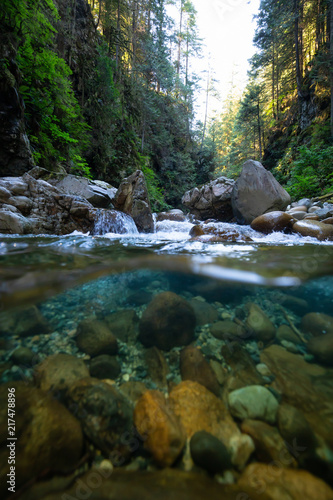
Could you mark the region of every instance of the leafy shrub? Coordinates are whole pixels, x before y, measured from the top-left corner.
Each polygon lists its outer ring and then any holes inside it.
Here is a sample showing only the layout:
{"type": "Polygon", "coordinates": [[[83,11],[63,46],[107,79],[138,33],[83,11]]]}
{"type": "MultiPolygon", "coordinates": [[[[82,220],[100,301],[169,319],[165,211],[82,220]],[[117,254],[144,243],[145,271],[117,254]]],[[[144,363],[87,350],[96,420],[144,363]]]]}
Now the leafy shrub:
{"type": "Polygon", "coordinates": [[[290,195],[295,199],[299,199],[305,197],[312,197],[325,194],[333,190],[333,146],[321,146],[317,145],[308,147],[304,145],[298,148],[296,155],[296,159],[290,163],[290,178],[287,184],[286,188],[290,195]]]}

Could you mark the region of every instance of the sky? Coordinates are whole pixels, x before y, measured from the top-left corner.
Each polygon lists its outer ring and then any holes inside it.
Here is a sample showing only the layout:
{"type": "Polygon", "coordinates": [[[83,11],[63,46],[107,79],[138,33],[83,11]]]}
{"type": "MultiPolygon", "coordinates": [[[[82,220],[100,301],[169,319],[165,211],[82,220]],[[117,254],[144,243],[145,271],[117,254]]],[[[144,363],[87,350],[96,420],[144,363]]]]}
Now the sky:
{"type": "MultiPolygon", "coordinates": [[[[200,37],[204,40],[204,58],[200,61],[196,61],[194,65],[197,71],[207,70],[209,63],[213,71],[213,75],[219,82],[216,86],[220,95],[220,101],[211,98],[209,105],[209,115],[213,115],[215,110],[218,114],[222,109],[222,103],[226,98],[231,86],[232,79],[239,89],[243,90],[246,84],[248,66],[248,59],[256,52],[252,42],[256,24],[252,17],[258,13],[260,0],[191,0],[197,11],[197,23],[200,37]]],[[[204,116],[204,108],[205,95],[203,91],[198,99],[198,107],[197,118],[203,120],[204,116]]]]}

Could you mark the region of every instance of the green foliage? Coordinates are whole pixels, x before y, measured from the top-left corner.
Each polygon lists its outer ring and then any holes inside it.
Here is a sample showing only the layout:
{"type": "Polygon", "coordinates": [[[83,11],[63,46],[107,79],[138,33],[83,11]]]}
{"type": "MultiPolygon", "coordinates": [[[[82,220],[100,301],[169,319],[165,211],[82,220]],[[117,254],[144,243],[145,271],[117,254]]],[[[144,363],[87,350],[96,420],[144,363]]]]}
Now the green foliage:
{"type": "Polygon", "coordinates": [[[159,212],[171,208],[165,201],[163,192],[161,187],[160,187],[158,179],[156,173],[148,166],[147,162],[150,159],[142,157],[146,160],[146,164],[141,167],[141,169],[145,176],[150,201],[153,212],[159,212]]]}
{"type": "Polygon", "coordinates": [[[302,146],[298,148],[295,160],[290,163],[290,178],[287,184],[286,188],[290,194],[294,199],[299,199],[303,197],[312,197],[322,195],[328,193],[333,190],[333,146],[317,146],[312,147],[302,146]]]}
{"type": "Polygon", "coordinates": [[[4,17],[8,25],[14,30],[18,47],[16,60],[21,76],[22,81],[19,90],[24,101],[28,135],[32,147],[34,160],[42,166],[51,170],[59,164],[66,166],[70,170],[89,175],[89,167],[83,158],[88,139],[87,132],[88,128],[82,117],[80,108],[74,94],[70,80],[71,70],[64,60],[57,55],[54,44],[55,24],[59,18],[57,10],[52,0],[39,1],[35,0],[17,1],[9,2],[5,0],[4,11],[4,17]]]}

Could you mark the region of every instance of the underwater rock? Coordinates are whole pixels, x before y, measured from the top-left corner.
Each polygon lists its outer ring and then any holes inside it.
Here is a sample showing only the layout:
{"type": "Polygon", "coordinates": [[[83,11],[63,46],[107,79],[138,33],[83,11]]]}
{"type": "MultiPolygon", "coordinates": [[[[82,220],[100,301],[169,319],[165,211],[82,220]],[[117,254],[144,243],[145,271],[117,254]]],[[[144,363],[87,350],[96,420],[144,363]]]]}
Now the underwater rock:
{"type": "Polygon", "coordinates": [[[235,181],[222,176],[206,184],[199,188],[196,187],[184,194],[182,198],[182,204],[186,206],[194,216],[201,220],[204,220],[212,218],[225,222],[230,221],[233,217],[231,202],[231,195],[234,184],[235,181]]]}
{"type": "Polygon", "coordinates": [[[139,339],[145,347],[151,347],[155,346],[162,350],[169,350],[176,346],[181,346],[189,344],[193,340],[196,321],[195,314],[190,304],[182,297],[172,292],[162,292],[154,297],[152,301],[148,304],[147,309],[144,311],[139,323],[139,339]]]}
{"type": "Polygon", "coordinates": [[[210,304],[204,300],[199,300],[195,298],[189,301],[189,302],[193,309],[195,314],[197,326],[201,326],[207,324],[212,323],[218,319],[218,311],[210,304]]]}
{"type": "MultiPolygon", "coordinates": [[[[59,487],[54,481],[45,486],[47,493],[44,500],[51,500],[82,499],[89,495],[89,500],[154,500],[158,499],[169,500],[202,500],[206,498],[210,500],[274,500],[258,489],[258,485],[250,487],[246,484],[239,486],[235,484],[221,484],[205,474],[187,472],[174,468],[150,471],[131,471],[121,468],[113,470],[111,477],[107,476],[94,467],[84,474],[67,482],[68,486],[59,487]]],[[[34,485],[28,492],[29,497],[23,500],[37,499],[34,485]]],[[[301,500],[310,500],[306,498],[301,500]]],[[[36,487],[37,492],[40,490],[36,487]]]]}
{"type": "Polygon", "coordinates": [[[132,217],[139,231],[146,233],[154,232],[154,225],[146,182],[144,175],[139,169],[131,175],[123,180],[120,185],[113,201],[115,208],[124,212],[132,217]]]}
{"type": "Polygon", "coordinates": [[[0,333],[21,336],[19,337],[24,337],[36,335],[47,334],[51,332],[51,328],[47,321],[36,306],[32,306],[20,309],[19,313],[16,311],[1,312],[0,317],[0,333]]]}
{"type": "Polygon", "coordinates": [[[203,430],[195,433],[190,440],[190,450],[192,459],[196,465],[204,469],[211,474],[220,473],[227,469],[233,468],[232,467],[230,454],[225,445],[217,438],[210,433],[203,430]]]}
{"type": "Polygon", "coordinates": [[[222,320],[224,321],[219,321],[210,326],[210,331],[213,336],[218,339],[223,340],[231,340],[229,341],[240,339],[246,337],[246,332],[242,325],[238,324],[231,320],[222,320]]]}
{"type": "Polygon", "coordinates": [[[126,342],[130,339],[134,339],[137,334],[137,327],[139,319],[134,309],[123,309],[125,310],[120,310],[104,317],[104,321],[105,321],[116,338],[122,341],[122,342],[126,342]]]}
{"type": "Polygon", "coordinates": [[[264,383],[262,376],[258,372],[254,361],[249,353],[237,343],[234,342],[224,346],[222,346],[221,352],[228,366],[232,370],[225,384],[226,391],[231,391],[249,385],[260,385],[264,383]]]}
{"type": "Polygon", "coordinates": [[[147,389],[146,385],[142,382],[136,381],[131,381],[125,382],[118,387],[120,391],[129,401],[135,405],[136,403],[140,398],[147,390],[147,389]]]}
{"type": "Polygon", "coordinates": [[[147,304],[151,301],[153,296],[152,293],[148,292],[144,290],[140,290],[138,291],[134,291],[130,292],[126,299],[126,302],[130,305],[136,307],[147,304]]]}
{"type": "Polygon", "coordinates": [[[38,355],[30,349],[26,347],[20,346],[13,352],[11,356],[11,360],[17,365],[19,365],[32,366],[33,362],[38,359],[38,355]]]}
{"type": "Polygon", "coordinates": [[[113,355],[118,353],[118,346],[116,337],[113,334],[106,323],[95,319],[87,319],[78,324],[77,333],[76,341],[79,349],[93,357],[102,354],[106,354],[113,355]]]}
{"type": "Polygon", "coordinates": [[[115,379],[121,372],[121,366],[117,360],[116,356],[112,356],[105,354],[94,357],[91,361],[89,368],[91,377],[94,377],[100,379],[115,379]]]}
{"type": "Polygon", "coordinates": [[[282,395],[283,402],[296,407],[303,413],[313,430],[327,442],[327,444],[333,448],[333,436],[331,430],[333,427],[333,407],[332,403],[333,399],[333,388],[331,382],[333,375],[333,370],[324,367],[316,364],[306,362],[303,356],[290,353],[280,346],[276,345],[272,345],[261,352],[261,361],[267,365],[275,376],[275,380],[272,384],[272,388],[282,395]]]}
{"type": "Polygon", "coordinates": [[[241,434],[236,424],[233,420],[225,404],[210,391],[196,382],[190,381],[183,381],[171,390],[169,397],[170,405],[174,412],[179,417],[189,439],[197,432],[204,430],[221,440],[230,452],[233,465],[241,469],[247,462],[254,449],[253,441],[247,435],[241,434]]]}
{"type": "MultiPolygon", "coordinates": [[[[23,382],[11,382],[10,387],[15,387],[15,432],[18,438],[15,442],[15,470],[16,492],[26,482],[35,480],[39,476],[46,471],[54,473],[67,473],[74,470],[80,459],[83,451],[83,436],[79,421],[60,403],[49,394],[23,382]]],[[[9,454],[8,441],[3,439],[0,446],[0,492],[1,498],[6,498],[8,493],[8,481],[9,467],[8,460],[9,454]]],[[[3,383],[0,387],[0,434],[4,439],[8,434],[8,385],[3,383]]]]}
{"type": "Polygon", "coordinates": [[[314,355],[319,362],[329,366],[333,366],[333,332],[318,336],[310,339],[307,345],[308,352],[314,355]]]}
{"type": "Polygon", "coordinates": [[[212,225],[201,224],[199,225],[194,225],[190,231],[189,235],[194,239],[201,241],[208,242],[222,242],[229,241],[233,242],[240,241],[253,241],[249,236],[243,235],[238,231],[232,228],[222,228],[218,226],[212,225]]]}
{"type": "Polygon", "coordinates": [[[323,223],[318,221],[310,220],[303,220],[295,223],[292,228],[295,232],[300,234],[303,236],[308,236],[316,238],[320,241],[333,241],[333,225],[323,223]]]}
{"type": "Polygon", "coordinates": [[[283,324],[278,327],[276,335],[276,338],[280,343],[284,341],[291,342],[295,344],[299,344],[301,342],[300,339],[288,325],[284,324],[283,324]]]}
{"type": "Polygon", "coordinates": [[[185,432],[178,417],[173,412],[163,394],[158,391],[146,391],[138,401],[135,407],[133,420],[136,428],[144,441],[144,446],[152,455],[156,463],[162,467],[168,467],[172,465],[178,457],[183,449],[185,444],[186,438],[185,432]]]}
{"type": "Polygon", "coordinates": [[[229,393],[228,400],[230,411],[233,416],[242,420],[249,419],[255,419],[262,420],[268,423],[275,424],[279,403],[272,393],[265,387],[258,385],[253,385],[238,389],[229,393]]]}
{"type": "Polygon", "coordinates": [[[115,466],[123,465],[128,459],[132,452],[131,447],[131,439],[133,432],[133,422],[132,418],[133,410],[128,400],[112,385],[97,379],[90,378],[86,378],[73,383],[68,391],[66,400],[68,409],[80,420],[84,433],[93,444],[104,453],[108,454],[111,461],[115,466]]]}
{"type": "Polygon", "coordinates": [[[154,383],[160,388],[167,388],[167,376],[170,371],[168,364],[165,358],[163,353],[157,347],[153,347],[146,350],[144,355],[146,364],[148,370],[149,376],[154,383]]]}
{"type": "Polygon", "coordinates": [[[333,500],[333,491],[325,482],[306,471],[295,469],[281,468],[279,462],[275,468],[273,464],[251,463],[244,471],[238,482],[239,488],[256,488],[256,491],[266,495],[268,500],[280,500],[284,499],[301,500],[311,500],[315,499],[326,500],[333,500]]]}
{"type": "Polygon", "coordinates": [[[254,442],[255,446],[255,455],[258,461],[266,463],[278,463],[283,467],[296,467],[297,465],[296,461],[290,453],[282,437],[276,427],[259,420],[247,419],[242,422],[241,427],[242,432],[250,435],[254,442]]]}
{"type": "Polygon", "coordinates": [[[258,340],[264,342],[269,342],[273,340],[275,336],[276,332],[275,327],[271,321],[268,317],[257,304],[253,303],[248,303],[247,308],[249,312],[246,322],[246,326],[251,333],[253,333],[254,337],[258,340]]]}
{"type": "Polygon", "coordinates": [[[307,314],[302,318],[301,323],[301,327],[304,332],[312,334],[314,336],[318,336],[329,333],[333,333],[333,317],[323,313],[312,312],[307,314]]]}
{"type": "Polygon", "coordinates": [[[218,397],[220,393],[220,387],[215,373],[199,348],[192,346],[188,346],[183,348],[180,354],[180,372],[183,381],[187,380],[191,380],[200,384],[205,387],[218,397]]]}
{"type": "Polygon", "coordinates": [[[239,224],[249,224],[257,217],[268,212],[285,210],[287,206],[291,201],[290,196],[275,179],[271,172],[267,171],[260,162],[249,160],[244,163],[240,176],[236,180],[231,197],[233,212],[239,224]]]}
{"type": "Polygon", "coordinates": [[[282,403],[279,408],[277,418],[277,424],[281,435],[288,444],[290,449],[296,444],[297,448],[294,453],[299,462],[303,454],[313,453],[318,445],[318,442],[312,429],[307,420],[301,411],[295,407],[286,403],[282,403]]]}
{"type": "Polygon", "coordinates": [[[290,226],[291,229],[291,221],[293,220],[293,216],[285,212],[281,211],[275,211],[266,213],[255,218],[251,223],[251,228],[257,231],[261,232],[265,234],[270,234],[276,231],[282,231],[290,226]]]}
{"type": "Polygon", "coordinates": [[[35,367],[34,376],[37,386],[43,390],[61,394],[65,393],[69,386],[76,381],[89,376],[89,371],[83,360],[67,354],[59,353],[48,357],[38,365],[35,367]]]}

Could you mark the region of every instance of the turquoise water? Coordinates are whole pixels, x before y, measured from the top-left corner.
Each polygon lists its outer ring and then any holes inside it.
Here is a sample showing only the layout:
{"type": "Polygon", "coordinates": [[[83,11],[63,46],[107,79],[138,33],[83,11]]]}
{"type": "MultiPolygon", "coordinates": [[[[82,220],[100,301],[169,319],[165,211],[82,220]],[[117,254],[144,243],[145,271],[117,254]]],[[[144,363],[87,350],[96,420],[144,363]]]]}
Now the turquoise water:
{"type": "MultiPolygon", "coordinates": [[[[161,351],[167,367],[166,374],[157,376],[146,359],[148,350],[139,334],[145,312],[156,297],[165,292],[171,292],[190,304],[195,314],[196,322],[191,345],[199,349],[208,363],[213,366],[218,379],[220,395],[224,402],[230,388],[230,377],[239,377],[244,367],[227,356],[224,348],[241,349],[252,367],[249,373],[261,369],[266,350],[274,346],[310,367],[321,367],[325,376],[320,378],[320,387],[330,402],[333,359],[325,362],[308,350],[308,343],[313,335],[304,325],[304,317],[311,312],[333,316],[333,243],[320,243],[315,239],[277,233],[266,236],[245,227],[221,224],[225,228],[235,228],[253,241],[242,242],[212,243],[204,241],[192,241],[189,236],[190,223],[163,222],[159,224],[155,234],[109,234],[94,236],[77,233],[66,236],[4,236],[0,238],[0,333],[0,381],[5,384],[21,381],[34,384],[36,368],[51,355],[65,353],[82,360],[91,372],[95,356],[84,350],[78,341],[78,332],[85,321],[97,321],[107,325],[117,338],[117,352],[113,354],[117,369],[112,377],[114,386],[119,388],[128,383],[141,383],[146,388],[166,392],[179,384],[184,376],[180,368],[181,345],[175,345],[161,351]],[[251,304],[255,305],[270,323],[275,333],[269,340],[261,340],[249,326],[251,304]],[[240,336],[214,334],[219,322],[229,322],[245,330],[240,336]],[[290,328],[286,338],[278,333],[282,326],[290,328]],[[28,350],[23,357],[22,348],[28,350]]],[[[315,460],[300,466],[329,482],[330,472],[318,473],[318,462],[330,471],[333,463],[332,445],[321,436],[321,444],[315,460]]],[[[262,376],[261,383],[270,389],[280,402],[292,403],[272,366],[262,376]]],[[[183,333],[182,314],[174,318],[179,336],[183,333]]],[[[328,433],[333,431],[333,422],[322,417],[328,433]]],[[[309,416],[313,431],[320,433],[320,418],[315,424],[309,416]]],[[[146,469],[152,461],[143,453],[146,469]]],[[[252,374],[242,385],[251,385],[252,374]]],[[[314,379],[308,390],[316,390],[314,379]]],[[[163,310],[166,316],[173,311],[163,310]]],[[[320,334],[328,333],[323,328],[320,334]]]]}

